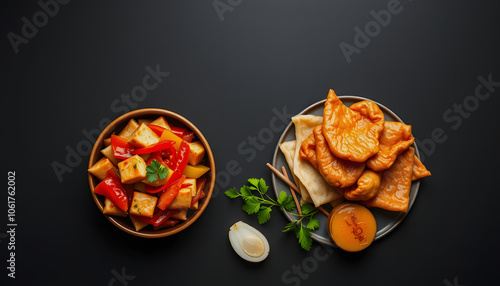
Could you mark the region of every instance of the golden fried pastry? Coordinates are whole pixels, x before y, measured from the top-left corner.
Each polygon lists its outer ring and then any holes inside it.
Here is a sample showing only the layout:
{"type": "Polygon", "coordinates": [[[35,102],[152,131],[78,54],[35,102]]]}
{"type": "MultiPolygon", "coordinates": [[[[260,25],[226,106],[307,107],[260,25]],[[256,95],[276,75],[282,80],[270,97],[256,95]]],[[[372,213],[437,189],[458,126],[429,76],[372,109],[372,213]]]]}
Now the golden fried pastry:
{"type": "Polygon", "coordinates": [[[412,180],[417,180],[421,178],[426,177],[431,175],[431,172],[427,170],[427,169],[417,156],[415,154],[414,159],[414,163],[413,167],[412,180]]]}
{"type": "Polygon", "coordinates": [[[313,166],[316,170],[318,170],[318,166],[316,154],[316,145],[314,137],[314,134],[311,133],[307,138],[303,141],[299,151],[299,156],[303,159],[308,160],[313,166]]]}
{"type": "Polygon", "coordinates": [[[344,105],[342,101],[338,98],[333,90],[330,90],[325,104],[323,116],[324,120],[323,127],[323,134],[327,142],[332,153],[338,158],[355,162],[364,162],[379,151],[379,137],[384,127],[384,115],[376,103],[366,100],[355,103],[350,108],[344,105]]]}
{"type": "Polygon", "coordinates": [[[354,162],[337,158],[330,150],[322,131],[323,129],[321,125],[314,127],[313,132],[316,143],[316,154],[318,166],[320,172],[328,183],[333,186],[343,188],[353,185],[360,176],[365,168],[365,162],[354,162]]]}
{"type": "Polygon", "coordinates": [[[399,155],[403,152],[414,142],[414,138],[411,133],[411,125],[407,125],[401,122],[385,121],[383,130],[379,138],[380,148],[379,152],[367,160],[367,167],[374,171],[381,171],[389,168],[393,164],[397,157],[399,155]]]}
{"type": "Polygon", "coordinates": [[[340,189],[346,199],[353,201],[364,201],[368,200],[372,198],[377,194],[380,189],[381,185],[381,172],[375,172],[369,169],[365,169],[355,184],[351,186],[346,188],[340,189]]]}
{"type": "Polygon", "coordinates": [[[393,165],[382,173],[382,180],[380,189],[375,197],[367,201],[361,202],[367,206],[380,208],[391,211],[407,212],[409,201],[409,195],[411,187],[414,159],[414,149],[410,147],[400,155],[397,158],[393,165]]]}

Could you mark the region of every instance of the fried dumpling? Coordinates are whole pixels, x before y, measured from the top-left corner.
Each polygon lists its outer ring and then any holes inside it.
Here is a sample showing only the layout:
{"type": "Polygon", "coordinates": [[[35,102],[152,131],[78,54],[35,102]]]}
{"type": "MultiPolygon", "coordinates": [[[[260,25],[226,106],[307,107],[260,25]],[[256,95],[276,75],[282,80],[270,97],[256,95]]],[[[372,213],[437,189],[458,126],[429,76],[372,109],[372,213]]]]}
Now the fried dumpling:
{"type": "Polygon", "coordinates": [[[346,199],[353,201],[364,201],[368,200],[372,198],[377,194],[380,189],[381,185],[381,172],[375,172],[367,168],[366,168],[358,179],[355,184],[349,187],[340,189],[346,199]]]}
{"type": "Polygon", "coordinates": [[[415,154],[414,159],[414,163],[413,167],[412,180],[417,180],[421,178],[426,177],[431,175],[431,173],[420,160],[415,154]]]}
{"type": "Polygon", "coordinates": [[[329,148],[322,131],[322,126],[319,125],[314,128],[313,132],[316,144],[316,155],[319,171],[328,183],[333,186],[343,188],[353,185],[362,173],[365,167],[365,162],[356,162],[340,159],[333,155],[329,148]]]}
{"type": "Polygon", "coordinates": [[[411,188],[414,159],[414,149],[410,147],[400,155],[397,158],[393,165],[382,173],[382,180],[380,189],[375,197],[367,201],[361,202],[367,206],[376,207],[391,211],[407,212],[409,203],[409,195],[411,188]]]}
{"type": "Polygon", "coordinates": [[[323,134],[329,146],[332,153],[337,157],[341,159],[357,162],[364,162],[379,151],[379,137],[384,127],[384,115],[376,103],[366,100],[358,102],[348,107],[338,98],[333,90],[330,90],[326,101],[323,115],[324,119],[323,130],[323,134]]]}
{"type": "Polygon", "coordinates": [[[318,170],[318,166],[316,152],[316,144],[314,136],[314,134],[311,134],[303,141],[299,151],[299,155],[301,158],[306,160],[310,162],[316,170],[318,170]]]}
{"type": "Polygon", "coordinates": [[[379,138],[380,148],[379,152],[366,161],[366,166],[374,171],[381,171],[389,168],[393,164],[397,157],[399,155],[403,152],[414,142],[414,138],[411,133],[411,125],[407,125],[401,122],[385,121],[383,130],[379,138]]]}

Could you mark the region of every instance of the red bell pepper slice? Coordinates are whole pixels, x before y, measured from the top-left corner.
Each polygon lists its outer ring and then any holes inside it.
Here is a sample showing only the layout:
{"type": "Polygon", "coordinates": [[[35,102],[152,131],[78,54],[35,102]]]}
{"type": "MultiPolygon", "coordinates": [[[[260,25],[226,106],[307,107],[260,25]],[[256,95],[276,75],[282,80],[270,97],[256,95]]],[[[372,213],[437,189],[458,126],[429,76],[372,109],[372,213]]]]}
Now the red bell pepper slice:
{"type": "Polygon", "coordinates": [[[113,152],[113,155],[115,158],[125,160],[133,156],[133,152],[135,151],[135,147],[128,143],[125,139],[113,134],[112,136],[111,134],[111,144],[113,152]]]}
{"type": "Polygon", "coordinates": [[[163,132],[164,131],[168,129],[165,128],[157,125],[151,124],[146,125],[154,132],[159,136],[161,137],[161,136],[163,132]]]}
{"type": "Polygon", "coordinates": [[[173,226],[177,224],[178,222],[179,224],[179,220],[172,219],[168,219],[160,225],[158,226],[154,226],[154,230],[158,230],[159,229],[173,226]]]}
{"type": "Polygon", "coordinates": [[[180,145],[175,164],[172,165],[173,172],[167,183],[167,185],[169,185],[179,179],[182,175],[183,174],[189,159],[190,148],[187,142],[186,141],[182,141],[180,145]]]}
{"type": "Polygon", "coordinates": [[[124,211],[127,212],[128,208],[128,199],[127,194],[122,184],[111,176],[102,181],[95,187],[94,192],[98,194],[102,195],[111,200],[111,202],[124,211]]]}
{"type": "Polygon", "coordinates": [[[206,182],[206,178],[202,178],[197,180],[197,191],[195,195],[193,196],[191,204],[191,207],[199,200],[204,197],[205,197],[204,189],[206,182]]]}
{"type": "Polygon", "coordinates": [[[156,227],[162,224],[172,216],[178,210],[161,210],[154,214],[152,218],[144,217],[140,216],[139,218],[146,223],[151,224],[156,227]]]}
{"type": "MultiPolygon", "coordinates": [[[[128,202],[128,206],[130,206],[132,201],[134,190],[134,189],[133,185],[126,184],[122,184],[122,186],[125,190],[127,196],[128,202]]],[[[121,182],[121,178],[120,177],[114,169],[109,169],[106,173],[108,177],[113,177],[116,181],[121,182]]]]}
{"type": "Polygon", "coordinates": [[[157,203],[157,207],[162,210],[165,210],[170,204],[172,202],[179,192],[181,186],[185,179],[185,178],[184,174],[182,176],[166,188],[160,195],[157,203]]]}
{"type": "Polygon", "coordinates": [[[171,126],[171,129],[172,133],[173,133],[187,142],[191,142],[194,136],[194,132],[193,132],[181,127],[171,126]]]}
{"type": "Polygon", "coordinates": [[[176,143],[173,141],[169,140],[165,140],[154,144],[152,144],[146,147],[134,150],[130,153],[135,154],[144,154],[161,151],[166,149],[174,145],[176,143]]]}
{"type": "Polygon", "coordinates": [[[163,160],[167,166],[171,169],[174,169],[177,156],[177,152],[174,146],[173,145],[159,152],[164,159],[163,160]]]}

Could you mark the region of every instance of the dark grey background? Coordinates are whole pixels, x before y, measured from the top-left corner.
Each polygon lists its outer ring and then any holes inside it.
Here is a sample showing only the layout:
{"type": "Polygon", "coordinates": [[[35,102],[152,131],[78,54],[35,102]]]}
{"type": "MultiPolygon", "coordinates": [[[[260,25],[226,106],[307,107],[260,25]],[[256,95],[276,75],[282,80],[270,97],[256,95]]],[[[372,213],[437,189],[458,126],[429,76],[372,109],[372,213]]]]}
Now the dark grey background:
{"type": "Polygon", "coordinates": [[[374,19],[370,12],[384,10],[391,1],[219,1],[232,8],[219,16],[212,1],[73,1],[59,6],[59,10],[16,54],[7,35],[13,33],[22,36],[23,16],[32,21],[34,14],[42,10],[37,1],[8,1],[1,10],[2,98],[3,139],[2,172],[4,183],[0,206],[0,235],[5,234],[7,221],[7,170],[16,171],[16,280],[7,278],[8,238],[1,236],[0,285],[194,285],[198,284],[259,285],[489,285],[497,283],[499,246],[497,234],[499,135],[498,107],[500,103],[500,86],[467,113],[460,115],[461,122],[442,117],[457,104],[472,103],[479,76],[500,82],[500,51],[498,6],[492,1],[400,1],[399,11],[348,64],[340,48],[341,41],[354,46],[355,27],[361,28],[374,19]],[[264,164],[271,161],[280,132],[252,158],[237,148],[268,126],[275,114],[273,110],[294,114],[325,97],[330,87],[340,94],[364,96],[384,104],[413,126],[413,134],[421,143],[431,141],[433,129],[440,128],[446,139],[420,148],[428,150],[425,163],[434,175],[423,180],[415,204],[402,224],[394,231],[361,253],[349,254],[334,248],[325,249],[314,243],[311,252],[303,251],[292,234],[280,232],[287,222],[283,214],[275,210],[270,221],[260,226],[255,216],[248,216],[241,209],[242,201],[229,199],[221,193],[231,186],[239,187],[250,177],[263,177],[270,185],[272,176],[264,164]],[[219,174],[227,171],[227,164],[234,160],[239,164],[238,174],[218,179],[218,187],[207,209],[198,221],[185,231],[174,236],[156,240],[136,238],[117,229],[100,214],[91,197],[87,179],[87,156],[59,181],[50,165],[56,161],[64,164],[68,146],[74,149],[87,140],[81,131],[97,129],[103,118],[113,119],[124,113],[111,109],[112,102],[141,84],[148,65],[154,69],[157,65],[170,75],[137,104],[136,108],[156,107],[171,110],[187,117],[203,132],[211,144],[219,174]],[[270,257],[260,264],[246,263],[233,252],[227,237],[229,225],[241,219],[261,230],[271,244],[270,257]],[[123,271],[129,280],[112,280],[123,271]]]}

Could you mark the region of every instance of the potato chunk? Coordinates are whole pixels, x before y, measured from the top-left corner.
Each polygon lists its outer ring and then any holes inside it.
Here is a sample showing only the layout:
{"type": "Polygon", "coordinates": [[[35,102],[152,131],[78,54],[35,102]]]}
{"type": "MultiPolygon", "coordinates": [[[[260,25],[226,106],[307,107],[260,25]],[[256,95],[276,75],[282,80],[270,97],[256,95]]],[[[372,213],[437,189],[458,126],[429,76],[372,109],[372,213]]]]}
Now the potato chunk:
{"type": "Polygon", "coordinates": [[[205,149],[203,145],[199,140],[195,142],[188,143],[188,144],[190,148],[190,152],[189,156],[188,163],[194,166],[198,164],[202,161],[205,154],[205,149]]]}
{"type": "Polygon", "coordinates": [[[134,194],[131,207],[129,211],[131,215],[143,216],[148,217],[152,217],[157,203],[158,198],[155,196],[139,192],[134,192],[134,194]]]}
{"type": "Polygon", "coordinates": [[[160,141],[160,137],[154,132],[145,124],[143,123],[134,131],[128,140],[129,143],[136,147],[141,148],[157,143],[160,141]]]}
{"type": "Polygon", "coordinates": [[[126,217],[127,215],[127,213],[118,207],[114,204],[107,198],[105,198],[104,205],[105,205],[103,209],[103,214],[113,215],[122,217],[126,217]]]}
{"type": "Polygon", "coordinates": [[[164,128],[168,130],[172,130],[171,129],[168,123],[164,117],[162,116],[159,117],[150,123],[148,124],[155,125],[156,125],[164,128]]]}
{"type": "Polygon", "coordinates": [[[118,135],[118,136],[128,140],[129,138],[137,128],[139,125],[136,120],[132,119],[131,119],[123,129],[118,135]]]}
{"type": "Polygon", "coordinates": [[[142,180],[146,178],[146,164],[144,160],[139,155],[135,155],[127,159],[118,163],[119,172],[121,177],[121,182],[124,184],[133,184],[142,180]]]}
{"type": "Polygon", "coordinates": [[[103,157],[90,168],[87,171],[94,175],[99,179],[104,180],[107,176],[106,172],[110,169],[112,169],[116,171],[117,169],[109,159],[105,157],[103,157]]]}

